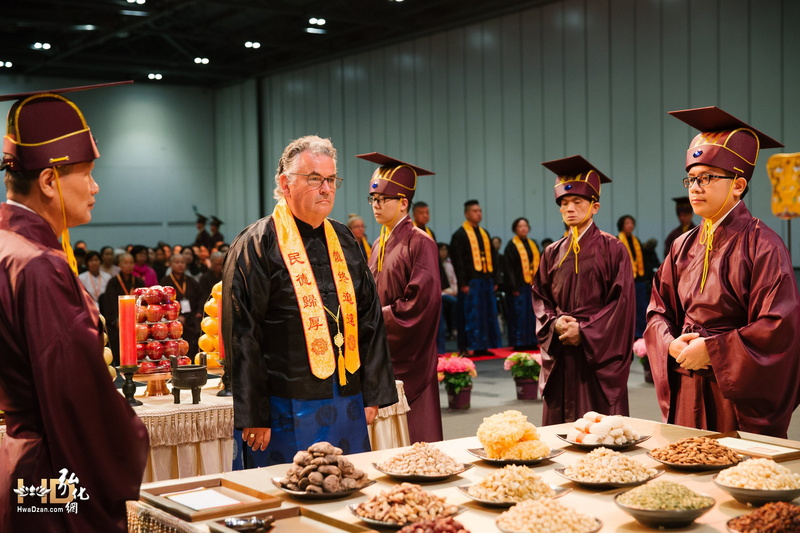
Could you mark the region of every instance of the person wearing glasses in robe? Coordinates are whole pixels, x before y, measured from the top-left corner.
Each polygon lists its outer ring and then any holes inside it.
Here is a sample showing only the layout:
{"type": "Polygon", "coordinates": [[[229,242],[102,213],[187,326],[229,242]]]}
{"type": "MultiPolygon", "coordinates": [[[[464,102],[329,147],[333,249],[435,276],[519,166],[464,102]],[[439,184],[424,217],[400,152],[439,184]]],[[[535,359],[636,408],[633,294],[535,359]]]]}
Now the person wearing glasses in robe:
{"type": "Polygon", "coordinates": [[[782,239],[762,221],[752,216],[742,200],[748,191],[760,149],[779,148],[782,144],[715,106],[669,112],[701,132],[691,142],[685,156],[686,175],[683,179],[694,213],[703,219],[701,225],[676,238],[654,280],[644,339],[664,422],[723,432],[739,430],[785,438],[792,414],[800,402],[800,301],[791,260],[782,239]]]}
{"type": "Polygon", "coordinates": [[[320,441],[327,441],[349,454],[371,450],[367,428],[380,408],[397,402],[396,386],[387,344],[381,308],[374,281],[358,244],[346,226],[328,218],[343,178],[337,176],[336,151],[330,141],[312,135],[293,140],[283,151],[275,177],[274,197],[278,201],[272,214],[246,227],[232,243],[223,268],[223,340],[230,367],[234,406],[235,443],[246,444],[233,467],[246,468],[291,462],[296,452],[320,441]]]}

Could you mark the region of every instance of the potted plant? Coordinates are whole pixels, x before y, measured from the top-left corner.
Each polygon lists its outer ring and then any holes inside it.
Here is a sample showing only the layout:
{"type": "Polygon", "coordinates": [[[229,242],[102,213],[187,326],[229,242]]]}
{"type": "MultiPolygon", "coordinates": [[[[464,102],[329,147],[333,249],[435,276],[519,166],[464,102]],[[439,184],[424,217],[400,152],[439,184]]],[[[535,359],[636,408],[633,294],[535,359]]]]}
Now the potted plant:
{"type": "Polygon", "coordinates": [[[438,381],[444,384],[448,395],[448,403],[450,408],[455,409],[469,409],[470,403],[472,385],[472,378],[477,376],[477,372],[473,361],[467,358],[462,357],[455,353],[448,355],[439,356],[437,365],[438,381]]]}
{"type": "Polygon", "coordinates": [[[525,352],[515,352],[508,356],[504,362],[504,369],[511,372],[515,381],[518,399],[538,399],[538,381],[541,368],[541,354],[538,352],[533,353],[525,352]]]}
{"type": "Polygon", "coordinates": [[[647,354],[647,350],[645,342],[643,338],[638,338],[633,345],[633,352],[638,357],[640,362],[643,366],[645,383],[653,383],[653,379],[647,354]]]}

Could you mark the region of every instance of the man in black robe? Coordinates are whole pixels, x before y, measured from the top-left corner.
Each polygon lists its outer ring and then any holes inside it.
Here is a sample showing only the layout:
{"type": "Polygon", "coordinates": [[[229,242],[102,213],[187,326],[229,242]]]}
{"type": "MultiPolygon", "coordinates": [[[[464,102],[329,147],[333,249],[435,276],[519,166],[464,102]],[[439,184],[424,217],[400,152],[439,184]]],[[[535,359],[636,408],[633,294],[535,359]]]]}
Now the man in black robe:
{"type": "Polygon", "coordinates": [[[543,425],[572,422],[591,410],[608,415],[629,415],[627,382],[630,369],[635,321],[635,298],[631,262],[624,245],[613,236],[599,230],[592,220],[598,210],[601,184],[611,181],[580,155],[542,163],[557,175],[555,195],[563,219],[569,228],[568,235],[547,247],[542,257],[533,285],[534,308],[537,319],[537,333],[542,353],[543,425]]]}
{"type": "Polygon", "coordinates": [[[92,134],[76,105],[59,94],[69,89],[52,92],[6,97],[2,100],[22,98],[10,109],[2,166],[6,171],[7,202],[0,204],[0,310],[0,388],[0,409],[6,413],[7,434],[0,447],[0,533],[72,531],[76,532],[127,532],[125,500],[137,499],[147,457],[148,437],[144,425],[115,388],[103,358],[103,335],[96,306],[78,279],[67,228],[90,222],[98,186],[91,175],[98,153],[92,134]]]}
{"type": "Polygon", "coordinates": [[[680,224],[669,233],[664,242],[664,258],[668,256],[672,243],[681,235],[695,227],[693,219],[693,210],[688,196],[671,198],[675,203],[676,214],[680,224]]]}

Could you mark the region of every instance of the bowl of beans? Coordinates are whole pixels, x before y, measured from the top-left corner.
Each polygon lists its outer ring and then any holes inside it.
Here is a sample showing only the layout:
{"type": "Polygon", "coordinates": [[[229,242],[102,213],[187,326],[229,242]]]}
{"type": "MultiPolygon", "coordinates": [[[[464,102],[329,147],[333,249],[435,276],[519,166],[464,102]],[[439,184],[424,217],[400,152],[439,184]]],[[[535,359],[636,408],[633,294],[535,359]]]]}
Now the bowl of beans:
{"type": "Polygon", "coordinates": [[[728,531],[732,533],[771,533],[797,531],[800,524],[800,506],[785,502],[770,502],[751,513],[730,519],[727,523],[728,531]]]}
{"type": "Polygon", "coordinates": [[[712,497],[694,492],[685,486],[680,484],[668,481],[653,481],[646,484],[618,494],[614,498],[616,505],[646,527],[655,528],[668,528],[687,527],[704,514],[714,507],[715,501],[712,497]]]}

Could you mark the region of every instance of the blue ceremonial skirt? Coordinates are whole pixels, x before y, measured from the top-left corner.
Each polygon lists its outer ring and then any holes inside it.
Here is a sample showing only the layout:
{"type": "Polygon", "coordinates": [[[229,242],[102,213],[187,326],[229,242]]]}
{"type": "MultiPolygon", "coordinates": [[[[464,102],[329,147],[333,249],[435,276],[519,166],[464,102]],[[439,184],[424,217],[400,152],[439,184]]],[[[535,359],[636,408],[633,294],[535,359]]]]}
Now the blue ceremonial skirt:
{"type": "Polygon", "coordinates": [[[497,306],[495,295],[493,279],[483,278],[470,280],[468,294],[458,292],[459,349],[479,350],[500,347],[502,342],[499,328],[497,306]]]}
{"type": "Polygon", "coordinates": [[[536,334],[536,318],[533,310],[532,299],[532,291],[530,285],[524,285],[517,288],[519,292],[519,296],[514,296],[510,293],[507,294],[506,314],[508,323],[508,329],[509,345],[513,347],[518,346],[537,346],[538,342],[536,334]]]}
{"type": "Polygon", "coordinates": [[[253,451],[242,439],[242,430],[234,430],[234,446],[233,469],[238,470],[291,462],[297,451],[304,450],[316,442],[326,441],[342,449],[344,454],[350,454],[371,451],[364,410],[362,394],[344,397],[339,394],[338,386],[334,384],[334,395],[333,399],[309,400],[297,400],[271,396],[270,401],[271,438],[266,450],[253,451]]]}

